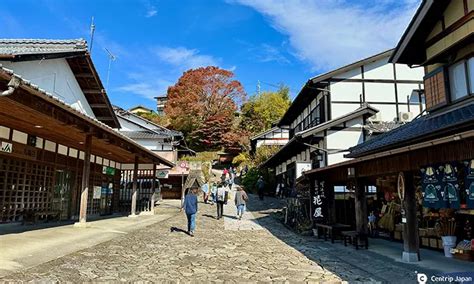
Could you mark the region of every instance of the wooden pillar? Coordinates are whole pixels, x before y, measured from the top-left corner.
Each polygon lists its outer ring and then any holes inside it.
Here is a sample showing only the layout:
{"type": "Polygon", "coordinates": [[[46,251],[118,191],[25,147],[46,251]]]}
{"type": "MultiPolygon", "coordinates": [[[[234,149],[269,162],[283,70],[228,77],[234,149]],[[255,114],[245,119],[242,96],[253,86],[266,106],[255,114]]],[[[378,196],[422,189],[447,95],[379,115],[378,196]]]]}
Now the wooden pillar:
{"type": "Polygon", "coordinates": [[[79,220],[79,224],[85,224],[87,220],[87,211],[88,195],[90,179],[90,163],[91,153],[92,135],[87,133],[85,143],[85,152],[84,159],[82,176],[81,195],[80,205],[79,220]]]}
{"type": "Polygon", "coordinates": [[[154,215],[154,210],[156,195],[156,171],[156,164],[153,164],[152,179],[152,186],[153,192],[151,198],[150,210],[152,215],[154,215]]]}
{"type": "Polygon", "coordinates": [[[133,175],[132,195],[131,206],[131,212],[130,217],[135,217],[136,215],[136,207],[137,193],[137,189],[138,169],[138,156],[135,156],[134,166],[133,175]]]}
{"type": "Polygon", "coordinates": [[[367,235],[368,220],[367,209],[366,192],[365,187],[361,180],[357,179],[355,182],[355,205],[356,227],[356,232],[363,236],[367,235]]]}
{"type": "Polygon", "coordinates": [[[417,215],[416,192],[413,179],[413,174],[410,172],[403,173],[404,179],[404,198],[402,203],[403,207],[404,214],[402,215],[403,231],[404,250],[402,256],[402,260],[406,262],[416,262],[420,260],[419,249],[419,236],[417,215]]]}

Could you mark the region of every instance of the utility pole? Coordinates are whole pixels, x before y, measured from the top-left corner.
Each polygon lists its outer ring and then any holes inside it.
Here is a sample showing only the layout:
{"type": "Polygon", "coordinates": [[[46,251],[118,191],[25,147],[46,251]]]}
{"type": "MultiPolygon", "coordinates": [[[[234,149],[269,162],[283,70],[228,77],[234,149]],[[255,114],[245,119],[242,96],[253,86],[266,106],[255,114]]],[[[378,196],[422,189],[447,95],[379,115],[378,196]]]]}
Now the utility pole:
{"type": "Polygon", "coordinates": [[[259,79],[257,82],[257,95],[260,95],[261,88],[260,81],[259,79]]]}
{"type": "Polygon", "coordinates": [[[107,73],[106,86],[106,90],[108,90],[109,81],[111,66],[112,61],[114,61],[116,60],[116,56],[110,52],[107,48],[105,48],[103,49],[107,52],[109,59],[108,69],[107,73]]]}
{"type": "Polygon", "coordinates": [[[95,29],[94,21],[94,17],[93,16],[91,20],[90,31],[90,42],[89,51],[90,55],[92,53],[93,41],[95,29]]]}

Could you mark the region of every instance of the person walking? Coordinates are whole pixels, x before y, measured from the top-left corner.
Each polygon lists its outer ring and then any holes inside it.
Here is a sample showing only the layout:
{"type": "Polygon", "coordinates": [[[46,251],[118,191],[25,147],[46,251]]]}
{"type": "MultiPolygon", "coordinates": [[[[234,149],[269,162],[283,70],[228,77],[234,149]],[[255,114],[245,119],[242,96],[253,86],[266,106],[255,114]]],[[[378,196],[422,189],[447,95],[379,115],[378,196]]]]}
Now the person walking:
{"type": "Polygon", "coordinates": [[[194,237],[194,234],[196,226],[196,217],[198,209],[198,201],[197,197],[198,189],[196,188],[191,188],[193,189],[189,190],[184,199],[184,201],[183,206],[181,210],[184,208],[185,213],[187,217],[187,224],[188,234],[192,237],[194,237]]]}
{"type": "Polygon", "coordinates": [[[240,221],[246,209],[246,203],[248,200],[248,196],[244,190],[241,186],[237,186],[237,190],[235,194],[235,204],[237,208],[237,217],[240,221]]]}
{"type": "Polygon", "coordinates": [[[264,191],[265,183],[262,176],[259,176],[258,181],[257,179],[257,184],[256,184],[259,197],[260,200],[263,200],[264,196],[264,191]]]}
{"type": "Polygon", "coordinates": [[[227,203],[228,193],[226,189],[226,185],[223,183],[221,183],[217,190],[216,197],[217,216],[217,220],[218,220],[223,217],[223,208],[226,203],[227,203]]]}
{"type": "Polygon", "coordinates": [[[208,203],[209,193],[209,185],[207,181],[206,183],[204,183],[201,187],[202,192],[203,190],[203,200],[206,205],[208,203]]]}
{"type": "Polygon", "coordinates": [[[210,204],[212,205],[214,204],[216,200],[217,186],[215,182],[213,182],[210,190],[210,204]]]}

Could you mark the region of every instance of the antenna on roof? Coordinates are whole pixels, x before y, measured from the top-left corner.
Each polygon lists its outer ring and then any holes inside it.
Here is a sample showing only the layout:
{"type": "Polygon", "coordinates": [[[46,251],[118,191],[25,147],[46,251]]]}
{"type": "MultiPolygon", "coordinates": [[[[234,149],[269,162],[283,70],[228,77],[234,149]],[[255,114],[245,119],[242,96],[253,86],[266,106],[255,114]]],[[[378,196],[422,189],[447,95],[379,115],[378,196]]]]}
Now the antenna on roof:
{"type": "Polygon", "coordinates": [[[260,95],[260,88],[261,90],[260,80],[258,80],[257,83],[257,95],[260,95]]]}
{"type": "Polygon", "coordinates": [[[94,34],[95,30],[94,20],[94,17],[92,16],[90,28],[90,40],[89,53],[93,52],[92,51],[93,43],[94,34]]]}
{"type": "Polygon", "coordinates": [[[106,86],[106,90],[108,90],[109,81],[111,66],[112,61],[115,61],[117,57],[113,54],[106,48],[103,49],[107,52],[109,58],[109,62],[107,74],[106,86]]]}

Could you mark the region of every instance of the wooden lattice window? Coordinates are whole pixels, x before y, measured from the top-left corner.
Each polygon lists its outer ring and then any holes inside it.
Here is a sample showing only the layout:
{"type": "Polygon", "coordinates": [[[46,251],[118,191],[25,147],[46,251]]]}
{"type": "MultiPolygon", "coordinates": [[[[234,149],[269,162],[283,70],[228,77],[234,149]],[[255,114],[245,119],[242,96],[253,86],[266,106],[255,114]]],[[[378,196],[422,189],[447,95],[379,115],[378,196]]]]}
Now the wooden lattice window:
{"type": "Polygon", "coordinates": [[[447,97],[445,76],[443,67],[437,70],[429,74],[424,78],[424,82],[426,102],[426,106],[427,110],[428,110],[447,104],[447,97]]]}

